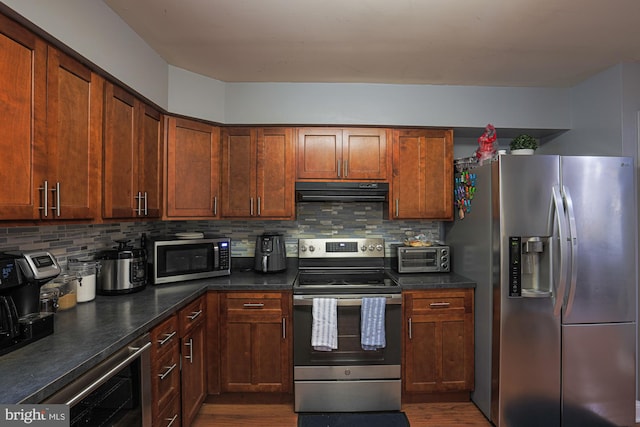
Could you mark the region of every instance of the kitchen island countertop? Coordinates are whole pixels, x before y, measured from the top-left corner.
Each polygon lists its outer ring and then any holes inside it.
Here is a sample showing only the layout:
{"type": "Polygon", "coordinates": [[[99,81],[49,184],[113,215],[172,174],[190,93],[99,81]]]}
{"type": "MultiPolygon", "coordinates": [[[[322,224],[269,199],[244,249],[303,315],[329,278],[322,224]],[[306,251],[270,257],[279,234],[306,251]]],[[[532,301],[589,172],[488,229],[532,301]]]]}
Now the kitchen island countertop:
{"type": "MultiPolygon", "coordinates": [[[[10,353],[0,357],[0,376],[2,383],[0,390],[0,403],[10,404],[21,403],[38,403],[59,390],[136,338],[147,332],[177,310],[209,290],[243,290],[250,291],[279,290],[291,290],[298,271],[294,265],[283,272],[263,274],[244,268],[232,271],[230,276],[155,286],[150,285],[140,292],[115,296],[97,296],[95,300],[78,304],[73,308],[55,313],[53,334],[10,353]]],[[[474,283],[462,277],[452,274],[400,274],[390,271],[390,275],[405,289],[422,289],[452,287],[474,287],[474,283]]]]}

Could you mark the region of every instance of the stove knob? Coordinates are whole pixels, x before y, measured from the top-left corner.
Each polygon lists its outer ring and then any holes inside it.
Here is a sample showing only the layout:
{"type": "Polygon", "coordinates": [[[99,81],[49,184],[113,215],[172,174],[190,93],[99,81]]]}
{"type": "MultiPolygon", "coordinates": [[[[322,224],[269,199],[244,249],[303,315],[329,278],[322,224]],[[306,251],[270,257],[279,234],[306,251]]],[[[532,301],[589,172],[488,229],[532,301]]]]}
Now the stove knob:
{"type": "Polygon", "coordinates": [[[306,252],[307,249],[306,246],[301,246],[300,249],[301,252],[306,252]]]}
{"type": "Polygon", "coordinates": [[[370,251],[374,251],[375,247],[372,243],[371,246],[370,244],[368,248],[369,250],[370,251]]]}
{"type": "Polygon", "coordinates": [[[381,244],[377,244],[376,246],[376,250],[378,251],[382,251],[383,249],[383,245],[381,244]]]}
{"type": "Polygon", "coordinates": [[[368,249],[367,248],[364,244],[363,246],[360,247],[362,248],[360,248],[362,252],[364,252],[368,249]]]}
{"type": "Polygon", "coordinates": [[[316,251],[315,250],[315,247],[312,245],[309,246],[309,251],[312,252],[316,251]]]}

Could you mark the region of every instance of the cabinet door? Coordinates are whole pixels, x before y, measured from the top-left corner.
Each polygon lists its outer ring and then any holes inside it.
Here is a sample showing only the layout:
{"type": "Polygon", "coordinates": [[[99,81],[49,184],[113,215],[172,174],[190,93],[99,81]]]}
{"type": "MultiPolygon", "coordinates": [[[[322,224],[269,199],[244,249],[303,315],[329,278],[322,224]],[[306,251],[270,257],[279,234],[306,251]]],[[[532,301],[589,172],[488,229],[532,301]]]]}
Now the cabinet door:
{"type": "Polygon", "coordinates": [[[216,218],[218,214],[217,209],[219,199],[218,195],[219,191],[220,145],[219,128],[194,121],[169,117],[167,131],[167,186],[166,190],[167,218],[216,218]]]}
{"type": "Polygon", "coordinates": [[[392,151],[393,161],[391,217],[399,219],[432,219],[449,220],[453,218],[453,146],[451,130],[395,130],[392,151]]]}
{"type": "Polygon", "coordinates": [[[342,129],[330,128],[300,128],[298,131],[298,146],[297,179],[336,179],[342,177],[342,129]]]}
{"type": "Polygon", "coordinates": [[[158,111],[146,105],[142,104],[140,118],[141,118],[139,144],[139,171],[138,188],[143,198],[140,202],[141,211],[137,215],[153,218],[158,218],[161,216],[162,196],[162,159],[163,149],[162,142],[163,128],[162,116],[158,111]]]}
{"type": "Polygon", "coordinates": [[[107,83],[105,89],[104,155],[103,184],[103,218],[132,218],[136,216],[137,201],[135,197],[138,190],[138,141],[136,103],[135,96],[112,84],[107,83]]]}
{"type": "Polygon", "coordinates": [[[205,341],[205,324],[203,320],[202,322],[190,329],[190,332],[182,337],[182,381],[181,385],[182,393],[182,413],[183,425],[190,426],[197,415],[200,408],[206,396],[205,341]]]}
{"type": "Polygon", "coordinates": [[[53,48],[49,48],[48,55],[47,90],[47,177],[51,190],[49,197],[50,219],[94,219],[99,217],[100,190],[99,176],[101,153],[101,137],[103,86],[104,81],[78,62],[53,48]]]}
{"type": "Polygon", "coordinates": [[[247,218],[257,215],[256,176],[256,130],[249,128],[223,128],[221,132],[222,158],[222,217],[240,217],[247,218]]]}
{"type": "Polygon", "coordinates": [[[2,167],[0,167],[0,180],[2,187],[0,194],[0,219],[40,219],[40,208],[43,195],[40,189],[45,179],[44,163],[46,159],[44,126],[46,117],[46,63],[47,47],[43,41],[6,17],[0,15],[0,91],[2,98],[0,105],[0,149],[2,153],[2,167]]]}
{"type": "Polygon", "coordinates": [[[384,129],[352,129],[351,128],[343,130],[342,164],[342,179],[349,179],[386,180],[388,175],[387,167],[388,163],[387,140],[387,131],[384,129]]]}
{"type": "Polygon", "coordinates": [[[258,204],[257,215],[262,218],[294,219],[295,215],[294,192],[294,165],[295,159],[294,155],[293,130],[289,128],[266,128],[257,130],[257,161],[256,165],[257,179],[257,194],[258,204]]]}

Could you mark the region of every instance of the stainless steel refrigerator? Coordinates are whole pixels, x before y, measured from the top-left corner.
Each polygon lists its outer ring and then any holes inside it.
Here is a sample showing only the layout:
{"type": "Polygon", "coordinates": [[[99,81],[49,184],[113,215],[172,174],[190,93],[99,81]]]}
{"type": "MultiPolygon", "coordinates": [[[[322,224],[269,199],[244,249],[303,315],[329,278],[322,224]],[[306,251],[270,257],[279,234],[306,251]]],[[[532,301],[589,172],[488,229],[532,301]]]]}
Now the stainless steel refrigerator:
{"type": "Polygon", "coordinates": [[[458,218],[446,229],[446,241],[452,248],[452,267],[454,271],[476,281],[475,310],[475,389],[471,399],[496,426],[633,426],[635,421],[636,331],[636,194],[633,159],[617,157],[584,157],[540,155],[527,156],[501,155],[497,161],[469,170],[476,177],[467,187],[472,198],[463,219],[458,218]]]}

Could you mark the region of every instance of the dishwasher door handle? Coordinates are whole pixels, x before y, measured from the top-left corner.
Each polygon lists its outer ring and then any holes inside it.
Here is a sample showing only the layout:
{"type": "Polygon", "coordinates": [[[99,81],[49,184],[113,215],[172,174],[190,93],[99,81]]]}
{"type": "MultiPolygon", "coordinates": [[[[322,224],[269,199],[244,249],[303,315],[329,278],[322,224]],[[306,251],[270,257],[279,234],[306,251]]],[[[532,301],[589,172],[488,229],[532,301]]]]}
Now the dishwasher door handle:
{"type": "Polygon", "coordinates": [[[70,407],[73,406],[85,398],[121,370],[128,365],[134,360],[139,357],[145,352],[149,350],[151,346],[151,342],[147,342],[141,347],[129,347],[133,352],[127,357],[105,373],[99,377],[77,394],[64,403],[70,407]]]}

